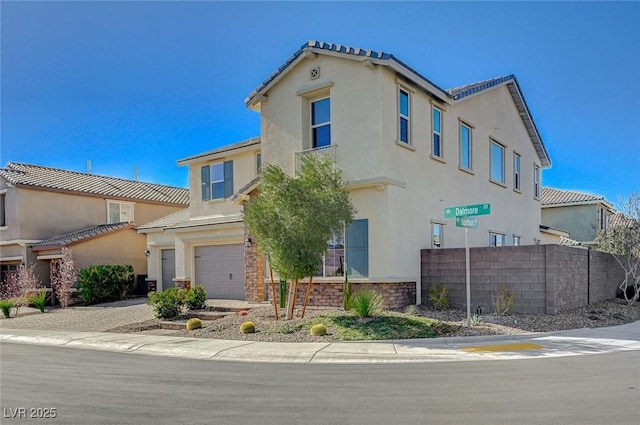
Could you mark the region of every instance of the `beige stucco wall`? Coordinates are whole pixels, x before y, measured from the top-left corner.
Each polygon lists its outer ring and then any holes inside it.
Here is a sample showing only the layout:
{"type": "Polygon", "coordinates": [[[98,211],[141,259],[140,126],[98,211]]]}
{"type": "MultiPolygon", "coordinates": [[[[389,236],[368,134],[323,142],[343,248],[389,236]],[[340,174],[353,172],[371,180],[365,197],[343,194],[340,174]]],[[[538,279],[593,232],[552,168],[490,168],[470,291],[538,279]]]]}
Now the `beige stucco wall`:
{"type": "MultiPolygon", "coordinates": [[[[135,275],[143,274],[147,274],[147,262],[144,253],[146,245],[146,238],[143,234],[138,234],[135,229],[121,229],[95,238],[73,244],[67,247],[72,251],[73,260],[77,269],[84,268],[91,265],[133,265],[135,275]]],[[[51,250],[43,250],[37,252],[37,256],[42,257],[60,254],[60,249],[53,249],[51,250]]],[[[48,265],[49,260],[41,260],[37,263],[48,265]]],[[[44,282],[49,283],[48,276],[42,276],[44,282]]]]}
{"type": "MultiPolygon", "coordinates": [[[[0,237],[2,241],[20,239],[39,240],[107,223],[107,199],[100,197],[96,197],[21,188],[9,188],[7,192],[7,229],[0,231],[0,237]]],[[[139,202],[134,202],[134,222],[140,224],[149,222],[184,208],[180,206],[172,206],[139,202]]]]}
{"type": "Polygon", "coordinates": [[[596,224],[597,226],[597,214],[598,206],[594,204],[590,205],[577,205],[561,207],[546,207],[542,209],[542,224],[564,230],[570,233],[570,238],[577,241],[586,242],[593,241],[597,235],[596,224]]]}
{"type": "Polygon", "coordinates": [[[443,218],[446,207],[483,203],[491,203],[492,215],[479,217],[479,228],[469,230],[470,246],[489,246],[489,230],[504,233],[506,244],[511,245],[514,234],[521,236],[521,244],[533,244],[540,236],[540,202],[533,197],[533,165],[540,162],[507,88],[502,86],[453,105],[443,105],[443,161],[431,159],[431,98],[422,90],[403,84],[404,88],[411,90],[411,148],[397,145],[397,77],[384,67],[368,68],[359,62],[319,54],[317,59],[305,59],[269,90],[266,101],[260,104],[263,161],[276,164],[292,173],[294,169],[294,152],[309,147],[309,102],[320,96],[330,95],[332,144],[336,144],[336,164],[343,169],[346,182],[352,183],[368,179],[391,179],[395,183],[351,192],[353,201],[358,210],[358,218],[369,218],[369,263],[371,279],[393,279],[419,282],[420,268],[419,249],[431,247],[431,220],[444,221],[444,247],[464,247],[464,229],[455,227],[455,220],[443,218]],[[505,187],[489,181],[490,136],[505,145],[505,187]],[[459,118],[473,126],[472,141],[473,174],[459,170],[459,118]],[[521,193],[513,190],[513,150],[521,154],[521,193]],[[309,80],[309,69],[320,66],[320,79],[309,80]],[[310,91],[314,87],[324,87],[318,91],[310,91]]]}

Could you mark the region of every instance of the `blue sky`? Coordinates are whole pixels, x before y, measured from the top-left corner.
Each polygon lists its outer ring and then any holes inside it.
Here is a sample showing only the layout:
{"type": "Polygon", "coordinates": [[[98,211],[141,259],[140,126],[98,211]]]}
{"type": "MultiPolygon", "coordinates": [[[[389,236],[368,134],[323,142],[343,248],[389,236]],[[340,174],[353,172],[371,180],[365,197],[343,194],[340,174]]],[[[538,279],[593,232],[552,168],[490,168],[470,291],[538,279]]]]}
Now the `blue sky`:
{"type": "Polygon", "coordinates": [[[543,173],[543,185],[601,194],[614,203],[640,186],[640,2],[406,2],[281,2],[1,2],[1,103],[0,164],[16,161],[83,171],[90,158],[93,173],[133,179],[135,166],[141,180],[187,187],[187,169],[176,165],[177,160],[210,149],[259,135],[259,115],[244,107],[244,98],[307,40],[319,40],[391,53],[444,89],[510,73],[516,74],[554,165],[543,173]]]}

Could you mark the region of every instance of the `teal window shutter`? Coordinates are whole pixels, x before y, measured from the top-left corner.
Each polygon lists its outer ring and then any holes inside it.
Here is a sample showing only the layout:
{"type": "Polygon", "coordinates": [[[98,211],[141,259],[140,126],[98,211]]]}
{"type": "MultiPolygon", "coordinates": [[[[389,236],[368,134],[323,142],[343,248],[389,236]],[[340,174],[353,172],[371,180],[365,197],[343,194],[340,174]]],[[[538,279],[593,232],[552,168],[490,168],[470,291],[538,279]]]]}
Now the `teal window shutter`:
{"type": "Polygon", "coordinates": [[[211,191],[210,170],[210,166],[209,165],[201,167],[201,183],[202,201],[206,201],[211,199],[211,191]]]}
{"type": "Polygon", "coordinates": [[[224,197],[227,198],[232,196],[234,192],[233,177],[233,161],[225,161],[224,164],[224,197]]]}
{"type": "Polygon", "coordinates": [[[347,272],[349,276],[364,277],[368,277],[368,219],[361,219],[359,220],[354,220],[351,225],[347,228],[346,247],[346,252],[347,272]]]}

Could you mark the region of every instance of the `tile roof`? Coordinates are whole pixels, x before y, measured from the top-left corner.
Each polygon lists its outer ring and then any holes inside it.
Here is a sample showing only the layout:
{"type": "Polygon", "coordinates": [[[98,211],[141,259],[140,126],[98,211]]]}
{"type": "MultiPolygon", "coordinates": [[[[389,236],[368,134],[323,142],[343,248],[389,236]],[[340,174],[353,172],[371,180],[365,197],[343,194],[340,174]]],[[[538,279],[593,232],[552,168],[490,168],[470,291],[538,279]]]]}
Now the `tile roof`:
{"type": "Polygon", "coordinates": [[[102,196],[117,199],[124,199],[176,205],[189,205],[189,189],[156,184],[71,171],[23,163],[9,162],[6,167],[0,170],[0,176],[12,184],[18,186],[40,188],[47,190],[86,194],[93,196],[102,196]]]}
{"type": "Polygon", "coordinates": [[[585,204],[602,203],[612,208],[611,204],[602,196],[585,193],[581,192],[557,189],[548,187],[543,187],[541,191],[541,200],[542,206],[553,206],[571,204],[585,204]]]}
{"type": "Polygon", "coordinates": [[[166,227],[166,230],[174,230],[197,227],[218,225],[222,224],[235,223],[239,223],[243,222],[243,216],[241,212],[236,214],[230,214],[218,215],[206,217],[201,217],[193,218],[174,224],[170,226],[166,227]]]}
{"type": "Polygon", "coordinates": [[[163,229],[172,226],[185,221],[188,221],[190,216],[190,212],[189,208],[185,208],[150,222],[137,227],[139,233],[146,233],[142,230],[163,229]]]}
{"type": "Polygon", "coordinates": [[[515,77],[512,73],[511,75],[503,76],[489,79],[477,82],[454,88],[447,89],[446,91],[456,100],[457,100],[470,95],[490,88],[500,84],[507,81],[515,80],[515,77]]]}
{"type": "Polygon", "coordinates": [[[610,223],[611,227],[626,226],[631,226],[634,222],[634,220],[630,217],[622,213],[616,213],[611,216],[611,218],[610,223]]]}
{"type": "Polygon", "coordinates": [[[183,165],[195,160],[208,156],[215,155],[232,151],[252,146],[260,145],[261,141],[259,136],[242,141],[228,145],[223,146],[212,150],[197,154],[193,156],[182,159],[177,161],[178,165],[183,165]]]}
{"type": "Polygon", "coordinates": [[[126,223],[105,224],[53,237],[32,245],[31,250],[36,251],[55,249],[60,248],[80,242],[95,238],[118,230],[129,228],[134,228],[134,223],[126,223]]]}
{"type": "Polygon", "coordinates": [[[543,167],[551,167],[550,157],[528,107],[517,79],[513,74],[481,81],[450,89],[444,90],[391,54],[383,52],[350,47],[337,44],[315,41],[308,41],[303,45],[245,98],[245,104],[250,107],[274,84],[281,78],[282,74],[295,65],[305,57],[305,52],[358,57],[376,64],[388,66],[392,70],[415,82],[441,101],[452,104],[472,95],[502,84],[507,85],[523,122],[540,159],[543,167]]]}

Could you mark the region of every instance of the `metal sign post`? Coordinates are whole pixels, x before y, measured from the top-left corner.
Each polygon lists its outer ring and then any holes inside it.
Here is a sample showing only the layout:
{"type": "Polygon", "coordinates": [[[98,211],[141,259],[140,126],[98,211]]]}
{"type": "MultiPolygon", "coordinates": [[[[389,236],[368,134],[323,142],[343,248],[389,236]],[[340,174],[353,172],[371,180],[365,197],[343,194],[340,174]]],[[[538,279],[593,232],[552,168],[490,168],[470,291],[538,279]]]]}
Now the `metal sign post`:
{"type": "Polygon", "coordinates": [[[445,208],[445,218],[455,218],[456,222],[456,227],[464,227],[465,249],[466,303],[467,307],[467,326],[471,329],[471,298],[470,275],[470,257],[468,237],[468,228],[478,228],[478,220],[475,216],[482,215],[486,215],[490,214],[491,210],[490,204],[478,204],[456,207],[445,208]]]}

